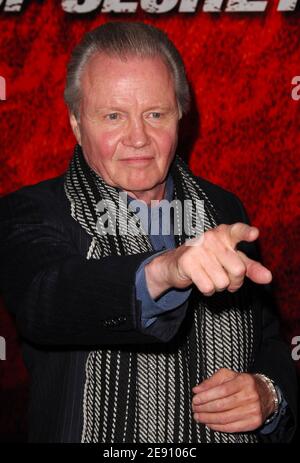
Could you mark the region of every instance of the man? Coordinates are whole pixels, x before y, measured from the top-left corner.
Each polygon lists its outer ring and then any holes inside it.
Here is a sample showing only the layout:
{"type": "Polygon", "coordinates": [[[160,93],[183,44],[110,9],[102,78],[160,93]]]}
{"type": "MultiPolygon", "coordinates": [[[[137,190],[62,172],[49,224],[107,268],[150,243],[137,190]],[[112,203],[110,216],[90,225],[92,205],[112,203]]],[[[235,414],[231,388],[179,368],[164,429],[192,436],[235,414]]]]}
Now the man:
{"type": "Polygon", "coordinates": [[[192,174],[176,153],[178,122],[189,105],[189,90],[180,54],[162,31],[142,23],[106,23],[87,34],[73,52],[68,68],[65,98],[77,144],[66,175],[21,190],[1,200],[1,285],[8,307],[15,315],[23,339],[24,357],[31,376],[30,429],[29,440],[42,442],[256,442],[260,440],[287,441],[292,437],[295,426],[295,375],[288,350],[280,339],[267,288],[272,278],[269,270],[259,263],[254,243],[258,236],[258,229],[250,226],[241,202],[232,194],[192,174]],[[165,232],[156,212],[161,199],[175,203],[169,232],[165,232]],[[181,209],[188,201],[191,207],[184,216],[181,209]]]}

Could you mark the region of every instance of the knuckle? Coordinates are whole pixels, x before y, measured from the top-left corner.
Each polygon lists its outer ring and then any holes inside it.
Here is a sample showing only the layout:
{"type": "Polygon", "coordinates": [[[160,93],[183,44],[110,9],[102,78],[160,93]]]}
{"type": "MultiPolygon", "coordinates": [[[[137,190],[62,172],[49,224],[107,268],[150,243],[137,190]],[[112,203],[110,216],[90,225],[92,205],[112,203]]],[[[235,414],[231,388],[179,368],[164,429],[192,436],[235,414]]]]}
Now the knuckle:
{"type": "Polygon", "coordinates": [[[228,277],[224,276],[223,278],[220,278],[216,286],[217,288],[217,290],[222,291],[226,289],[230,284],[230,281],[228,277]]]}
{"type": "Polygon", "coordinates": [[[218,372],[220,374],[224,377],[228,375],[227,374],[231,371],[227,368],[225,367],[223,367],[219,369],[218,372]]]}
{"type": "Polygon", "coordinates": [[[190,252],[186,251],[188,252],[184,252],[180,255],[179,256],[177,260],[177,267],[179,271],[183,274],[188,275],[190,275],[193,270],[194,266],[193,268],[194,261],[193,257],[190,252]]]}
{"type": "Polygon", "coordinates": [[[220,382],[219,386],[220,390],[220,394],[224,395],[222,396],[224,397],[228,397],[226,396],[231,395],[233,389],[233,385],[231,381],[232,380],[236,381],[236,380],[239,375],[240,374],[235,371],[224,367],[220,369],[219,369],[217,373],[219,377],[220,382]]]}
{"type": "Polygon", "coordinates": [[[237,382],[239,383],[239,387],[243,390],[245,390],[246,389],[248,385],[247,378],[247,374],[243,373],[239,373],[237,377],[237,382]]]}
{"type": "Polygon", "coordinates": [[[203,246],[206,247],[210,246],[211,244],[215,242],[216,236],[215,237],[215,232],[212,228],[211,230],[207,230],[203,235],[203,246]]]}
{"type": "Polygon", "coordinates": [[[227,396],[230,395],[231,390],[230,386],[229,386],[225,383],[222,388],[222,392],[223,396],[227,396]]]}
{"type": "Polygon", "coordinates": [[[245,379],[246,383],[250,386],[255,387],[256,385],[256,381],[253,375],[248,373],[242,373],[242,375],[245,379]]]}
{"type": "Polygon", "coordinates": [[[183,252],[178,258],[177,262],[179,267],[183,269],[187,268],[189,265],[190,261],[190,257],[189,252],[183,252]]]}
{"type": "Polygon", "coordinates": [[[228,226],[225,224],[221,224],[217,226],[216,229],[217,232],[221,232],[222,233],[227,232],[228,226]]]}
{"type": "Polygon", "coordinates": [[[245,275],[246,271],[245,264],[244,266],[241,262],[240,264],[236,264],[232,270],[232,275],[237,278],[243,278],[245,275]]]}
{"type": "Polygon", "coordinates": [[[213,294],[215,290],[214,286],[212,285],[214,284],[209,284],[208,282],[206,283],[202,283],[201,286],[201,292],[204,294],[213,294]]]}
{"type": "Polygon", "coordinates": [[[252,374],[246,373],[241,373],[239,377],[241,382],[247,389],[250,394],[251,390],[252,392],[256,392],[256,383],[255,379],[252,374]]]}
{"type": "Polygon", "coordinates": [[[219,399],[221,400],[216,401],[215,407],[216,405],[216,410],[219,411],[223,410],[223,409],[226,404],[225,400],[223,399],[219,399]]]}

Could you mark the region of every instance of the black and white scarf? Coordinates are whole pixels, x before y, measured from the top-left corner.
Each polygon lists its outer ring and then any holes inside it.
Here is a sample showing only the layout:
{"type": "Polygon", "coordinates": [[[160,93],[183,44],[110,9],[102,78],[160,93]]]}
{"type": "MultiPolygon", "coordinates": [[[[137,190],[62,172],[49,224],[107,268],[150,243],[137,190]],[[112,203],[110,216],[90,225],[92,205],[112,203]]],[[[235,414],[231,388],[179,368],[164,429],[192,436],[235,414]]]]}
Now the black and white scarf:
{"type": "MultiPolygon", "coordinates": [[[[83,406],[83,427],[81,441],[110,443],[137,442],[144,443],[257,442],[256,433],[227,433],[215,432],[194,420],[191,405],[193,387],[222,367],[226,367],[239,372],[247,371],[253,359],[253,309],[243,286],[237,293],[222,292],[210,297],[203,297],[197,289],[192,292],[186,317],[176,336],[168,343],[128,346],[120,344],[115,348],[100,348],[88,354],[83,406]]],[[[99,227],[99,213],[96,206],[101,199],[109,200],[119,205],[119,190],[106,184],[86,163],[81,148],[77,145],[65,179],[65,190],[70,203],[72,217],[83,227],[92,238],[86,259],[98,259],[112,255],[129,255],[153,250],[149,236],[143,233],[133,236],[116,233],[116,236],[102,233],[99,227]]],[[[171,168],[174,185],[173,199],[204,200],[204,231],[217,226],[219,222],[215,208],[185,163],[176,155],[171,168]]],[[[183,231],[181,235],[175,235],[176,246],[181,245],[188,237],[183,231]]],[[[198,223],[192,213],[191,223],[198,223]]],[[[127,204],[123,203],[124,210],[126,218],[127,204]]]]}

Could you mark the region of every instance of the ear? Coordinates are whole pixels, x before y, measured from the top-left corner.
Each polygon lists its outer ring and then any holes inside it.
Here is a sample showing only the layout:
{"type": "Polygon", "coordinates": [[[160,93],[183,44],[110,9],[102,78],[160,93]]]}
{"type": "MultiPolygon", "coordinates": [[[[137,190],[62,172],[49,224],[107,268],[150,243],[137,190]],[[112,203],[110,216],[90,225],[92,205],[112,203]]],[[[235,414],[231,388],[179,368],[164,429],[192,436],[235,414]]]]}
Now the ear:
{"type": "Polygon", "coordinates": [[[69,113],[69,116],[70,124],[72,128],[72,130],[79,145],[81,145],[81,135],[80,131],[79,124],[74,114],[73,113],[69,113]]]}

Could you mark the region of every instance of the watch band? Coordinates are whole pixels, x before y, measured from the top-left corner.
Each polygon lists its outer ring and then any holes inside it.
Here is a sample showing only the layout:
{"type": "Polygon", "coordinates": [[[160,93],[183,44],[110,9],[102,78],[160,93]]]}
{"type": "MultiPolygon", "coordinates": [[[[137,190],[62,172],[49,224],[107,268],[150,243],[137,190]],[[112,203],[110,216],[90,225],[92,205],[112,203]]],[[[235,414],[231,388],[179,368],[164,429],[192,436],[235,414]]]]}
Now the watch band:
{"type": "Polygon", "coordinates": [[[282,401],[282,396],[279,388],[275,385],[274,381],[265,375],[260,373],[257,373],[253,376],[259,377],[267,386],[272,394],[272,396],[274,404],[274,411],[270,417],[265,421],[265,425],[271,422],[278,414],[280,405],[282,401]]]}

